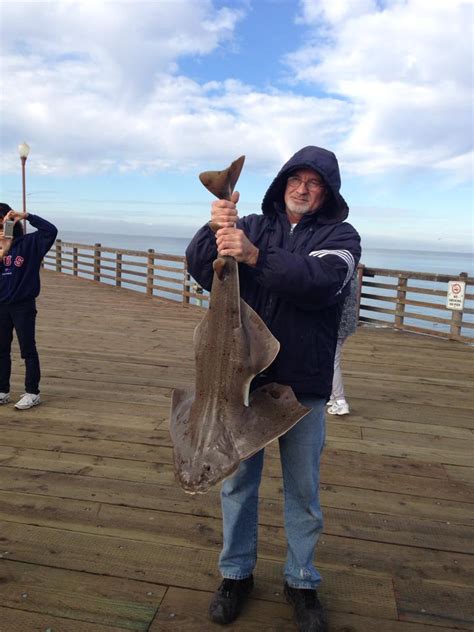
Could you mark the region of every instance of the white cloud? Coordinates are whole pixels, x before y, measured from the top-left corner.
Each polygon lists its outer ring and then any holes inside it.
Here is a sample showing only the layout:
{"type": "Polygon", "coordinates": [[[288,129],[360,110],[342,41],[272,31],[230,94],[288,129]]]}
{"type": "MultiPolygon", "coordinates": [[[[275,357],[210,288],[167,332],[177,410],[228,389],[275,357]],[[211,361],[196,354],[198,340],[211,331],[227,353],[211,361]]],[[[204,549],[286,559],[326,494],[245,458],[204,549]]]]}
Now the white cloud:
{"type": "Polygon", "coordinates": [[[459,0],[386,0],[383,10],[377,9],[375,0],[359,0],[349,3],[342,0],[303,0],[301,18],[313,31],[314,39],[286,58],[297,81],[316,83],[330,93],[339,95],[353,104],[351,130],[337,148],[344,162],[355,173],[370,173],[398,168],[415,168],[420,166],[451,171],[459,167],[459,177],[470,177],[473,166],[464,158],[472,146],[472,67],[469,63],[472,52],[472,3],[459,0]]]}
{"type": "Polygon", "coordinates": [[[52,2],[0,2],[2,37],[0,108],[2,112],[1,163],[4,171],[17,171],[16,145],[25,138],[32,148],[31,170],[56,174],[138,170],[195,169],[197,161],[228,160],[229,155],[248,154],[249,166],[273,171],[294,151],[307,144],[325,145],[336,151],[346,171],[361,174],[413,168],[420,165],[444,171],[453,178],[467,177],[471,167],[470,101],[469,34],[470,7],[459,0],[384,0],[384,11],[379,8],[382,0],[302,0],[298,20],[312,30],[313,39],[286,59],[296,80],[292,91],[249,87],[234,79],[201,83],[179,72],[182,57],[206,56],[232,46],[234,34],[245,11],[233,0],[219,9],[209,0],[162,0],[158,2],[90,2],[83,0],[52,2]],[[300,83],[317,86],[319,97],[297,94],[300,83]]]}
{"type": "MultiPolygon", "coordinates": [[[[32,52],[19,52],[17,39],[11,34],[2,62],[3,162],[4,170],[17,170],[16,143],[25,138],[31,146],[35,157],[29,169],[53,174],[102,172],[114,167],[120,171],[194,168],[197,159],[228,160],[229,155],[247,153],[253,166],[273,169],[301,146],[311,142],[324,145],[347,133],[348,104],[336,99],[309,97],[275,91],[259,92],[235,80],[202,84],[170,70],[170,63],[186,50],[200,54],[227,38],[238,16],[229,10],[211,11],[211,3],[182,0],[172,15],[167,15],[166,29],[161,21],[155,32],[150,24],[156,16],[151,9],[135,15],[128,5],[123,5],[126,15],[118,14],[110,27],[102,6],[66,3],[71,8],[82,9],[77,32],[72,29],[70,12],[64,15],[63,7],[47,4],[52,18],[46,23],[39,18],[24,35],[32,52]],[[145,74],[139,59],[149,52],[154,72],[145,74]],[[190,18],[190,5],[208,8],[209,15],[190,18]],[[150,40],[139,43],[137,34],[150,30],[150,40]],[[51,45],[52,35],[57,29],[63,34],[51,45]],[[159,50],[153,50],[152,35],[159,40],[159,50]],[[89,21],[94,23],[92,31],[80,27],[89,21]],[[124,81],[124,70],[131,67],[129,81],[124,81]],[[186,40],[194,29],[194,44],[186,40]],[[114,44],[112,33],[120,39],[114,44]],[[125,51],[131,58],[124,62],[125,51]],[[186,7],[186,21],[181,22],[186,7]],[[111,44],[104,47],[100,39],[111,44]]],[[[15,13],[8,18],[15,24],[21,18],[15,13]]],[[[141,3],[147,7],[156,3],[141,3]]]]}

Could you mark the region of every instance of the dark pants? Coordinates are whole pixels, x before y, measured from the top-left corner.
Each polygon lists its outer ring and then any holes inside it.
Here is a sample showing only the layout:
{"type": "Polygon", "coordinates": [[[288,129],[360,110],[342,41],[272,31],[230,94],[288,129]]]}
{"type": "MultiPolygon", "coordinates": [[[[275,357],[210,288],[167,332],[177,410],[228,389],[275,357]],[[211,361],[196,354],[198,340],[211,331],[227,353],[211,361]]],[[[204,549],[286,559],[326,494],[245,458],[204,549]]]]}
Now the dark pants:
{"type": "Polygon", "coordinates": [[[25,301],[13,304],[0,304],[0,392],[8,393],[10,389],[11,361],[11,345],[13,338],[13,330],[16,331],[22,358],[25,362],[26,371],[25,384],[25,392],[39,394],[40,368],[39,359],[36,347],[35,336],[36,308],[35,299],[25,301]]]}

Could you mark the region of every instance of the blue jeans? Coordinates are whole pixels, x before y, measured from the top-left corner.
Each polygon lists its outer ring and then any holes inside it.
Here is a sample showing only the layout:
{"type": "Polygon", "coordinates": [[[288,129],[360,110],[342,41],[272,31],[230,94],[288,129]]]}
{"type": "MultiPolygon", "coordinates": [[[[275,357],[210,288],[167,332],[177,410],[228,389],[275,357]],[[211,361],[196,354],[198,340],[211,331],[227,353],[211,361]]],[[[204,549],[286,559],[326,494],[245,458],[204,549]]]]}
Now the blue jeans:
{"type": "MultiPolygon", "coordinates": [[[[323,520],[319,497],[319,479],[320,459],[325,439],[325,399],[299,396],[298,400],[312,410],[279,440],[284,487],[285,511],[285,529],[288,546],[284,575],[289,585],[295,588],[314,588],[321,582],[321,576],[313,564],[315,549],[323,527],[323,520]]],[[[243,579],[252,573],[257,560],[258,494],[264,459],[264,449],[242,462],[234,476],[224,481],[221,492],[224,543],[219,562],[219,570],[224,578],[243,579]]]]}

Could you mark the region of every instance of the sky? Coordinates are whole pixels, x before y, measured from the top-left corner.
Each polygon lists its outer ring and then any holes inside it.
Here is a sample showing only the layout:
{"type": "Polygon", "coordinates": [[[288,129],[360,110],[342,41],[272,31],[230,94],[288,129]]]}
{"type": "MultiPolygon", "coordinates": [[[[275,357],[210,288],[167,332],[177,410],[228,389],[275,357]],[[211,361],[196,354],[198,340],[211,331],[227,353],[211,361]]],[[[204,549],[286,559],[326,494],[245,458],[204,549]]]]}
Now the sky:
{"type": "Polygon", "coordinates": [[[201,170],[222,169],[243,153],[247,158],[237,187],[241,194],[239,215],[260,211],[261,198],[282,164],[301,147],[314,144],[334,151],[340,162],[343,194],[350,207],[349,221],[360,231],[364,243],[371,246],[471,251],[473,242],[473,36],[473,0],[169,0],[108,2],[79,0],[21,2],[0,0],[0,200],[22,209],[21,168],[17,145],[26,140],[31,149],[26,165],[27,209],[55,222],[60,229],[135,234],[188,236],[209,219],[211,195],[197,179],[201,170]]]}

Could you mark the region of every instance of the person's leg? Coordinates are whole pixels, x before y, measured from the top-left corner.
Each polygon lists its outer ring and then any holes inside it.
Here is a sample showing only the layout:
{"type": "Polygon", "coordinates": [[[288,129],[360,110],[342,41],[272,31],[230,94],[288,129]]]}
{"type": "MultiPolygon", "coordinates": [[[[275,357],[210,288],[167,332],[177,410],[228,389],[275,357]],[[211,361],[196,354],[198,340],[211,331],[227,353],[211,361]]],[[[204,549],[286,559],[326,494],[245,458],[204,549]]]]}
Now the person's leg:
{"type": "Polygon", "coordinates": [[[258,491],[262,472],[264,451],[262,450],[252,457],[241,462],[237,471],[232,477],[224,481],[221,492],[221,497],[223,520],[223,547],[219,561],[219,569],[223,577],[223,581],[213,596],[209,606],[209,617],[214,623],[229,624],[238,617],[253,587],[253,577],[252,572],[257,560],[258,491]]]}
{"type": "Polygon", "coordinates": [[[36,316],[37,312],[34,299],[18,306],[12,311],[12,317],[20,348],[21,356],[25,362],[25,393],[39,394],[40,370],[40,366],[38,354],[36,346],[35,335],[36,316]]]}
{"type": "Polygon", "coordinates": [[[341,363],[342,357],[342,349],[347,337],[339,338],[337,342],[334,366],[334,373],[331,398],[332,402],[327,412],[332,415],[345,415],[350,412],[348,403],[345,398],[343,379],[341,363]]]}
{"type": "Polygon", "coordinates": [[[13,323],[8,308],[5,306],[0,306],[0,393],[8,394],[10,390],[11,360],[11,345],[13,338],[13,323]]]}
{"type": "Polygon", "coordinates": [[[257,557],[258,494],[264,459],[264,450],[261,450],[252,457],[241,462],[237,471],[232,477],[224,481],[221,491],[221,498],[223,521],[223,548],[219,560],[219,570],[224,578],[235,579],[243,579],[250,576],[256,563],[257,557]]]}
{"type": "Polygon", "coordinates": [[[311,408],[310,412],[289,431],[280,438],[280,450],[283,476],[285,500],[285,528],[288,545],[288,551],[284,574],[287,584],[293,588],[311,589],[316,587],[321,581],[321,577],[313,563],[315,549],[323,527],[323,519],[319,497],[319,481],[320,459],[325,439],[325,399],[299,396],[298,400],[304,405],[311,408]]]}
{"type": "Polygon", "coordinates": [[[341,364],[342,352],[342,348],[346,338],[338,338],[337,343],[334,364],[334,372],[331,399],[335,401],[345,399],[341,364]]]}

